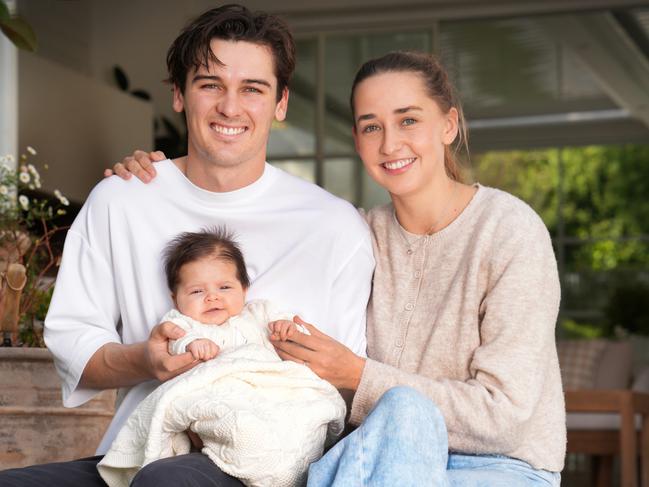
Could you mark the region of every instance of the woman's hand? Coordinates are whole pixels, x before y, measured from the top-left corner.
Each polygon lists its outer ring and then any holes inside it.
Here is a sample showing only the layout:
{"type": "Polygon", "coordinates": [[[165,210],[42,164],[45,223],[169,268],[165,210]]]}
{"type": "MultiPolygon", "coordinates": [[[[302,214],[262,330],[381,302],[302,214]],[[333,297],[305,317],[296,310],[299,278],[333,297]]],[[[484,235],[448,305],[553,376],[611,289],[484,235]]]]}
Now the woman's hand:
{"type": "Polygon", "coordinates": [[[114,174],[125,180],[129,180],[133,174],[144,183],[148,183],[156,176],[156,172],[153,163],[167,159],[162,151],[146,152],[139,150],[135,150],[132,156],[125,157],[122,161],[115,164],[112,169],[106,169],[104,172],[104,177],[108,177],[114,174]]]}
{"type": "Polygon", "coordinates": [[[294,322],[305,327],[311,334],[295,333],[286,341],[277,340],[271,337],[271,341],[282,359],[305,364],[320,377],[339,389],[357,390],[362,374],[366,359],[359,357],[342,344],[318,330],[318,329],[295,315],[294,322]]]}

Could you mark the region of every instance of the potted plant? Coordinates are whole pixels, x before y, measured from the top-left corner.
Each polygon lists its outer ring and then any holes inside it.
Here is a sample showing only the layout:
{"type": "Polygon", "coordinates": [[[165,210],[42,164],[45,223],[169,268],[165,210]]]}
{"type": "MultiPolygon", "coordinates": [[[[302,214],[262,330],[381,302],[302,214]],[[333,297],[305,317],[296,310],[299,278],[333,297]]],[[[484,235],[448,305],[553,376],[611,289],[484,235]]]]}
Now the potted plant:
{"type": "Polygon", "coordinates": [[[4,346],[0,347],[0,465],[5,468],[29,465],[92,455],[112,416],[114,408],[114,391],[106,392],[79,408],[69,409],[62,407],[60,385],[51,355],[43,342],[42,327],[54,284],[54,275],[59,262],[58,252],[53,245],[53,238],[66,228],[56,224],[58,218],[65,214],[69,201],[56,189],[53,196],[42,193],[40,172],[30,160],[37,152],[29,146],[26,154],[21,155],[14,170],[12,156],[0,157],[0,329],[4,346]]]}

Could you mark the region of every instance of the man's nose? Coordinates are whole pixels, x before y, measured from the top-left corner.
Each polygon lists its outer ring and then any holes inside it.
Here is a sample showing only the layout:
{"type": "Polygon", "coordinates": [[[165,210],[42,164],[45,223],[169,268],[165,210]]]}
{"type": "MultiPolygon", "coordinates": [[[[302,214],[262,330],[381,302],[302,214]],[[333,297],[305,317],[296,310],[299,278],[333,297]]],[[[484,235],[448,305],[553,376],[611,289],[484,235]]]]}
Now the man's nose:
{"type": "Polygon", "coordinates": [[[232,118],[238,116],[240,111],[240,102],[239,97],[237,92],[231,91],[227,91],[220,99],[217,108],[220,114],[224,115],[225,117],[232,118]]]}

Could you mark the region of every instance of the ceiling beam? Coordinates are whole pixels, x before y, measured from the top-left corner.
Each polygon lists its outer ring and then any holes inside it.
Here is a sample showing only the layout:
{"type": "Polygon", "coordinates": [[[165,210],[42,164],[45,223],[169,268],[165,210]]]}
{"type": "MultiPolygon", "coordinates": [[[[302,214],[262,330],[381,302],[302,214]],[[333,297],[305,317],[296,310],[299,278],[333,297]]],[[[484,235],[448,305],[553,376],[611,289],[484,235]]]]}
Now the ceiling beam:
{"type": "Polygon", "coordinates": [[[628,111],[631,116],[641,121],[649,128],[649,60],[633,41],[615,18],[609,13],[590,13],[579,15],[565,15],[537,18],[538,22],[552,37],[573,51],[599,82],[603,90],[622,108],[628,111]]]}
{"type": "MultiPolygon", "coordinates": [[[[285,18],[296,33],[331,32],[345,32],[351,29],[398,29],[427,26],[436,21],[513,17],[519,16],[596,11],[629,8],[648,4],[646,0],[445,0],[405,0],[398,2],[391,0],[320,0],[316,2],[306,2],[302,0],[276,0],[270,3],[265,0],[240,0],[253,10],[259,9],[273,12],[285,18]]],[[[197,0],[207,2],[211,0],[197,0]]]]}

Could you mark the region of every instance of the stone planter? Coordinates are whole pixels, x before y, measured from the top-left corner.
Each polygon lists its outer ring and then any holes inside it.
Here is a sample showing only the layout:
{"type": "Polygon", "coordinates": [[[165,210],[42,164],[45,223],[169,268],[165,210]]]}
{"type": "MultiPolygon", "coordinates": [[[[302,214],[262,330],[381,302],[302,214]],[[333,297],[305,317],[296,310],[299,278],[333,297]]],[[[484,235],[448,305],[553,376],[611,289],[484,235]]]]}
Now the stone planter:
{"type": "Polygon", "coordinates": [[[114,413],[115,391],[106,391],[79,408],[63,408],[61,399],[60,382],[55,370],[51,354],[47,349],[29,348],[0,348],[0,470],[42,463],[71,460],[93,455],[114,413]]]}

